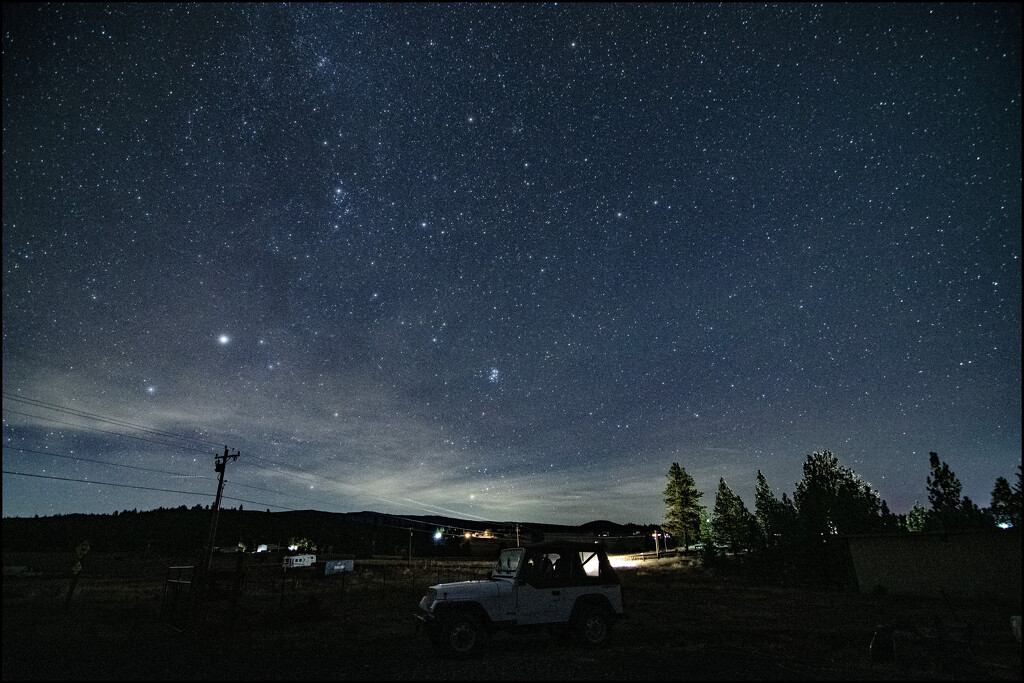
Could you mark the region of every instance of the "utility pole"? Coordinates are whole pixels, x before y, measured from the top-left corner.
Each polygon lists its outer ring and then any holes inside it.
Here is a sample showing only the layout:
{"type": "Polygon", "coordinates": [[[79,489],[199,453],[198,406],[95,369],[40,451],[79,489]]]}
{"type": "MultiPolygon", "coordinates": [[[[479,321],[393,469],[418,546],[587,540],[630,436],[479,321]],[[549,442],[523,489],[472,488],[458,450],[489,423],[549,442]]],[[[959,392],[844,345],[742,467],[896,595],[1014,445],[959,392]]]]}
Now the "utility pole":
{"type": "Polygon", "coordinates": [[[520,545],[519,532],[519,525],[517,522],[515,526],[516,536],[516,545],[518,546],[520,545]]]}
{"type": "Polygon", "coordinates": [[[224,482],[226,464],[229,459],[234,460],[238,458],[240,454],[237,450],[234,454],[229,454],[227,445],[225,445],[224,454],[215,456],[215,471],[219,473],[219,479],[217,492],[214,506],[210,532],[207,547],[207,560],[205,564],[205,569],[208,570],[212,567],[212,559],[215,542],[216,532],[224,482]]]}

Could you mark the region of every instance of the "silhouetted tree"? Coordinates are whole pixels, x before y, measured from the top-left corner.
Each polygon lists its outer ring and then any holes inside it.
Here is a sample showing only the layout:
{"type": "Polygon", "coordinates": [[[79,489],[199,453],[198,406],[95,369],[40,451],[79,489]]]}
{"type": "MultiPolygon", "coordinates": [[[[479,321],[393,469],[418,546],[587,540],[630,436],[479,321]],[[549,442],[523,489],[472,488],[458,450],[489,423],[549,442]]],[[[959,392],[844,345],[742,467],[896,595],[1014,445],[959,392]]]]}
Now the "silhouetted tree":
{"type": "Polygon", "coordinates": [[[1019,524],[1019,513],[1018,513],[1016,522],[1013,518],[1013,492],[1007,479],[1001,476],[996,479],[994,488],[991,493],[990,510],[996,524],[1018,526],[1019,524]]]}
{"type": "Polygon", "coordinates": [[[1017,482],[1013,488],[1004,477],[997,477],[991,496],[990,510],[996,524],[1020,527],[1022,509],[1021,500],[1021,467],[1018,465],[1017,482]]]}
{"type": "Polygon", "coordinates": [[[1012,489],[1012,499],[1013,503],[1012,508],[1011,518],[1017,520],[1015,526],[1020,526],[1021,521],[1022,509],[1024,509],[1024,493],[1022,493],[1022,467],[1018,464],[1017,480],[1012,489]]]}
{"type": "Polygon", "coordinates": [[[706,505],[698,505],[700,523],[698,539],[701,543],[713,545],[714,539],[714,534],[710,515],[706,505]]]}
{"type": "Polygon", "coordinates": [[[712,519],[712,525],[716,542],[727,546],[734,552],[750,547],[751,533],[757,523],[739,496],[734,494],[722,477],[718,486],[712,519]]]}
{"type": "Polygon", "coordinates": [[[957,518],[961,509],[962,500],[961,496],[962,488],[961,483],[947,463],[940,461],[936,452],[929,452],[929,459],[931,472],[926,479],[926,483],[930,508],[927,529],[937,531],[946,531],[958,527],[957,518]]]}
{"type": "Polygon", "coordinates": [[[828,450],[808,456],[803,468],[804,476],[794,492],[794,500],[802,527],[811,538],[834,534],[865,533],[881,530],[884,526],[882,501],[880,495],[850,469],[840,465],[837,458],[828,450]]]}
{"type": "Polygon", "coordinates": [[[793,543],[797,527],[797,517],[795,507],[787,495],[783,492],[781,500],[775,497],[763,474],[758,470],[755,486],[755,517],[758,531],[756,540],[760,546],[766,549],[776,548],[793,543]]]}
{"type": "Polygon", "coordinates": [[[990,509],[986,508],[981,508],[968,497],[964,495],[961,505],[962,528],[967,529],[992,529],[996,524],[994,517],[990,509]]]}
{"type": "Polygon", "coordinates": [[[929,501],[931,505],[927,519],[927,530],[940,532],[990,528],[995,524],[992,515],[982,510],[967,497],[961,497],[962,485],[947,463],[941,461],[936,452],[930,452],[929,459],[931,474],[926,478],[929,501]]]}

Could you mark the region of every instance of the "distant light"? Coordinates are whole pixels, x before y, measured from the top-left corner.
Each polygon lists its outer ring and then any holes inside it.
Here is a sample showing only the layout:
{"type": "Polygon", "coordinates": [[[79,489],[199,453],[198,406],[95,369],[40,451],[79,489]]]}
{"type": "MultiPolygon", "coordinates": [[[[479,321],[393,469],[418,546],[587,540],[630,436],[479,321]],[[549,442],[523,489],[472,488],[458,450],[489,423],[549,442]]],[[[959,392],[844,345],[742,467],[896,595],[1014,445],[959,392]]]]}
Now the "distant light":
{"type": "Polygon", "coordinates": [[[627,556],[608,556],[609,562],[613,568],[622,568],[635,567],[639,561],[627,559],[627,556]]]}
{"type": "Polygon", "coordinates": [[[434,536],[434,540],[437,541],[441,540],[443,537],[443,529],[439,529],[435,532],[434,536]]]}
{"type": "Polygon", "coordinates": [[[1013,525],[1009,522],[1003,522],[998,524],[999,528],[1004,529],[1012,528],[1013,525]]]}
{"type": "Polygon", "coordinates": [[[220,344],[225,345],[229,343],[230,339],[228,335],[224,334],[221,334],[218,340],[220,344]]]}

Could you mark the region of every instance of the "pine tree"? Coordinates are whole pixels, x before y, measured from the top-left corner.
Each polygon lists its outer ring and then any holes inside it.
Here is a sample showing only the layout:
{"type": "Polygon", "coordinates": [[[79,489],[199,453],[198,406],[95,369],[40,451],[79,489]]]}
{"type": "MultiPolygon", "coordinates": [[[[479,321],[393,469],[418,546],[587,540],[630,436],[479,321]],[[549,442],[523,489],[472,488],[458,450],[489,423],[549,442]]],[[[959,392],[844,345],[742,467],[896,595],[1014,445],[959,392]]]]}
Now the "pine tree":
{"type": "Polygon", "coordinates": [[[950,467],[939,459],[937,453],[931,452],[928,456],[932,473],[926,478],[929,501],[932,506],[928,513],[927,530],[944,532],[948,531],[991,528],[996,523],[991,510],[982,510],[966,496],[961,497],[962,485],[950,467]]]}
{"type": "Polygon", "coordinates": [[[706,505],[698,505],[698,512],[700,521],[698,539],[701,543],[714,545],[714,533],[709,512],[706,505]]]}
{"type": "Polygon", "coordinates": [[[1015,526],[1020,527],[1022,514],[1022,509],[1024,509],[1024,494],[1022,494],[1022,467],[1018,464],[1017,481],[1012,488],[1012,506],[1011,519],[1016,520],[1015,526]]]}
{"type": "Polygon", "coordinates": [[[798,512],[795,504],[784,491],[781,497],[779,507],[779,515],[777,521],[779,525],[780,529],[779,533],[784,541],[793,542],[799,526],[798,512]]]}
{"type": "Polygon", "coordinates": [[[927,522],[927,509],[916,500],[914,505],[908,513],[906,519],[906,530],[912,532],[919,532],[925,530],[927,522]]]}
{"type": "Polygon", "coordinates": [[[839,465],[838,460],[829,450],[807,456],[803,468],[804,476],[794,492],[794,500],[803,529],[813,538],[840,533],[866,533],[880,530],[884,525],[881,496],[850,469],[839,465]]]}
{"type": "Polygon", "coordinates": [[[928,525],[929,530],[946,531],[958,527],[957,518],[961,510],[962,500],[961,496],[962,486],[959,480],[948,465],[940,460],[936,452],[930,452],[929,457],[931,473],[926,479],[927,488],[930,507],[928,525]]]}
{"type": "Polygon", "coordinates": [[[780,517],[782,513],[781,504],[768,485],[766,479],[760,470],[758,470],[755,487],[755,517],[758,529],[759,545],[764,548],[772,548],[778,545],[780,540],[782,523],[780,517]]]}
{"type": "Polygon", "coordinates": [[[994,488],[991,494],[990,510],[997,525],[1004,525],[1019,526],[1019,512],[1016,521],[1014,521],[1013,498],[1013,492],[1007,479],[1003,477],[997,477],[994,488]]]}
{"type": "Polygon", "coordinates": [[[739,496],[733,493],[723,478],[720,478],[712,519],[712,524],[716,541],[727,546],[734,552],[750,546],[751,531],[754,526],[754,520],[739,496]]]}
{"type": "Polygon", "coordinates": [[[716,493],[711,522],[715,544],[730,546],[733,540],[734,522],[733,518],[734,512],[733,494],[723,478],[720,478],[720,482],[716,493]]]}
{"type": "Polygon", "coordinates": [[[704,494],[697,490],[694,479],[677,463],[673,463],[667,475],[668,483],[664,492],[664,501],[667,507],[665,530],[675,538],[684,548],[688,548],[690,541],[699,534],[701,521],[700,514],[700,499],[704,494]]]}
{"type": "Polygon", "coordinates": [[[1008,524],[1014,527],[1020,527],[1022,514],[1022,468],[1018,464],[1017,482],[1011,487],[1007,480],[1001,477],[997,478],[995,487],[992,493],[991,510],[998,524],[1008,524]]]}

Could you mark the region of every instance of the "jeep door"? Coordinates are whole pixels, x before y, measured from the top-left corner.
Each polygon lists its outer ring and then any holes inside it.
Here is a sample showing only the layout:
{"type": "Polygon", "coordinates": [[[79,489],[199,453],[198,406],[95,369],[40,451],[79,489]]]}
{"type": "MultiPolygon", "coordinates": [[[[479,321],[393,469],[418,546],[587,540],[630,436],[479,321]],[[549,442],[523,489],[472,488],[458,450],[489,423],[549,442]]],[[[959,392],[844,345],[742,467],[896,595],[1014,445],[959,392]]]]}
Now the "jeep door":
{"type": "Polygon", "coordinates": [[[515,585],[516,597],[517,623],[522,625],[552,623],[564,621],[568,618],[564,605],[567,599],[567,584],[557,574],[559,561],[563,557],[556,553],[546,553],[528,558],[515,585]]]}
{"type": "Polygon", "coordinates": [[[567,573],[562,578],[561,601],[556,608],[557,612],[553,616],[555,621],[569,621],[577,599],[583,596],[604,595],[614,612],[621,613],[621,596],[617,577],[604,555],[593,549],[566,552],[564,560],[567,573]]]}

